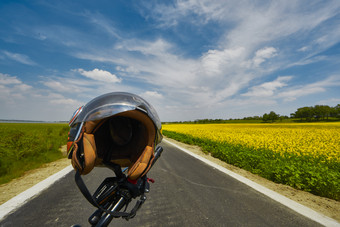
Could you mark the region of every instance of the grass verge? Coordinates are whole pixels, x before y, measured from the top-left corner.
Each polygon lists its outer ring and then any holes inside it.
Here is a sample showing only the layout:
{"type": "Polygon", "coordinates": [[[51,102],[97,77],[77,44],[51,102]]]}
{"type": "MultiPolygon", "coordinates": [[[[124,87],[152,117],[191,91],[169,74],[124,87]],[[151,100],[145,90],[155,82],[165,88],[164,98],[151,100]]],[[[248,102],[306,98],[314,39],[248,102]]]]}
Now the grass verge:
{"type": "Polygon", "coordinates": [[[28,123],[0,123],[0,184],[6,183],[13,179],[21,176],[26,171],[40,167],[42,164],[54,161],[63,157],[60,151],[60,147],[66,143],[67,139],[67,135],[69,128],[67,124],[28,123]]]}

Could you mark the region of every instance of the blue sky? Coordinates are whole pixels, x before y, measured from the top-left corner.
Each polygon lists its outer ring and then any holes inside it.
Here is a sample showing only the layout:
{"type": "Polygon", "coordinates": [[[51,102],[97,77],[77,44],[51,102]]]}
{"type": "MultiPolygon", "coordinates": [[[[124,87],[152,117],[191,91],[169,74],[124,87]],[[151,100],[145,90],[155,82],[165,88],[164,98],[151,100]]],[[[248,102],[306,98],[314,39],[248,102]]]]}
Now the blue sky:
{"type": "Polygon", "coordinates": [[[0,119],[49,120],[68,120],[75,109],[102,94],[114,91],[132,92],[148,100],[156,109],[162,121],[178,121],[208,118],[220,118],[225,119],[259,115],[271,111],[288,116],[300,107],[321,104],[334,106],[340,102],[340,1],[283,0],[279,1],[199,0],[177,1],[88,1],[0,1],[0,119]]]}

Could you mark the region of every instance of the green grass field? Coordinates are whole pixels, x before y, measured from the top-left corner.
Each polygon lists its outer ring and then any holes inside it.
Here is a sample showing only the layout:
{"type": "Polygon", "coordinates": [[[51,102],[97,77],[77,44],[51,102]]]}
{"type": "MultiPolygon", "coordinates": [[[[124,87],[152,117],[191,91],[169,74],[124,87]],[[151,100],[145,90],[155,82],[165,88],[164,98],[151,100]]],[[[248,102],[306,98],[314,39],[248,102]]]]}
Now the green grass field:
{"type": "Polygon", "coordinates": [[[0,185],[20,176],[26,171],[40,167],[42,164],[54,161],[58,159],[62,158],[62,154],[59,150],[61,146],[66,144],[67,140],[67,135],[69,128],[67,124],[31,123],[0,123],[0,185]]]}

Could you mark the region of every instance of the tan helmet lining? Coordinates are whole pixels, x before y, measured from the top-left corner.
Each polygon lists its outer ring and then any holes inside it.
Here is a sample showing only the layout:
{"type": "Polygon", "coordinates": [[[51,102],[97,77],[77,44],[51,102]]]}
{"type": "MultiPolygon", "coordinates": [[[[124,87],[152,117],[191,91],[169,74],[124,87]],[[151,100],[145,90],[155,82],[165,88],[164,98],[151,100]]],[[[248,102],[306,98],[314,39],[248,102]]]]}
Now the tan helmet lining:
{"type": "Polygon", "coordinates": [[[138,110],[133,110],[117,114],[109,118],[101,120],[86,122],[84,126],[86,136],[83,146],[87,150],[83,152],[87,154],[84,167],[82,174],[86,174],[91,171],[94,166],[101,165],[105,155],[108,155],[111,162],[118,164],[122,167],[129,167],[129,174],[130,179],[137,179],[143,175],[148,171],[150,162],[154,156],[154,143],[156,131],[155,127],[151,119],[144,113],[138,110]],[[109,123],[111,118],[112,119],[116,117],[124,117],[133,119],[133,135],[131,140],[128,144],[121,146],[114,143],[110,135],[108,132],[110,128],[109,123]]]}
{"type": "Polygon", "coordinates": [[[92,127],[94,131],[97,146],[98,158],[102,160],[104,157],[104,153],[108,151],[104,149],[110,149],[111,155],[111,161],[124,167],[130,166],[135,163],[142,154],[147,146],[153,147],[155,138],[155,127],[153,123],[149,117],[144,113],[140,111],[136,110],[132,110],[117,114],[110,118],[105,120],[105,123],[98,123],[101,124],[100,128],[96,127],[92,127]],[[109,120],[116,117],[124,117],[129,118],[134,120],[134,134],[132,140],[129,144],[122,146],[117,145],[112,142],[112,138],[106,133],[109,129],[109,120]],[[108,147],[111,146],[111,148],[108,147]]]}

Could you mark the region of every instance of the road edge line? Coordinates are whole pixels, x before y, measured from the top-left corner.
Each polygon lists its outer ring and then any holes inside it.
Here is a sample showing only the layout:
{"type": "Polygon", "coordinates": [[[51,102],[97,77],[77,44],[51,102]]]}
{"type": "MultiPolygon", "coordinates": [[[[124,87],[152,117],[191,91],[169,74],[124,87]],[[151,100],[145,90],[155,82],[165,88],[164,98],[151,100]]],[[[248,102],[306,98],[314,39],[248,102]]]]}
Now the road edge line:
{"type": "Polygon", "coordinates": [[[73,167],[70,165],[60,171],[52,175],[40,182],[28,189],[14,197],[9,200],[1,205],[0,206],[0,221],[23,205],[30,200],[36,196],[41,192],[49,187],[58,180],[65,176],[66,175],[73,170],[73,167]]]}
{"type": "Polygon", "coordinates": [[[306,217],[312,220],[325,226],[334,227],[339,227],[340,223],[334,219],[331,218],[325,215],[315,211],[314,210],[292,200],[278,193],[267,188],[244,177],[215,163],[209,160],[182,147],[168,140],[163,138],[163,141],[170,144],[188,154],[195,158],[200,160],[218,170],[226,174],[243,183],[257,191],[278,202],[285,206],[306,217]]]}

